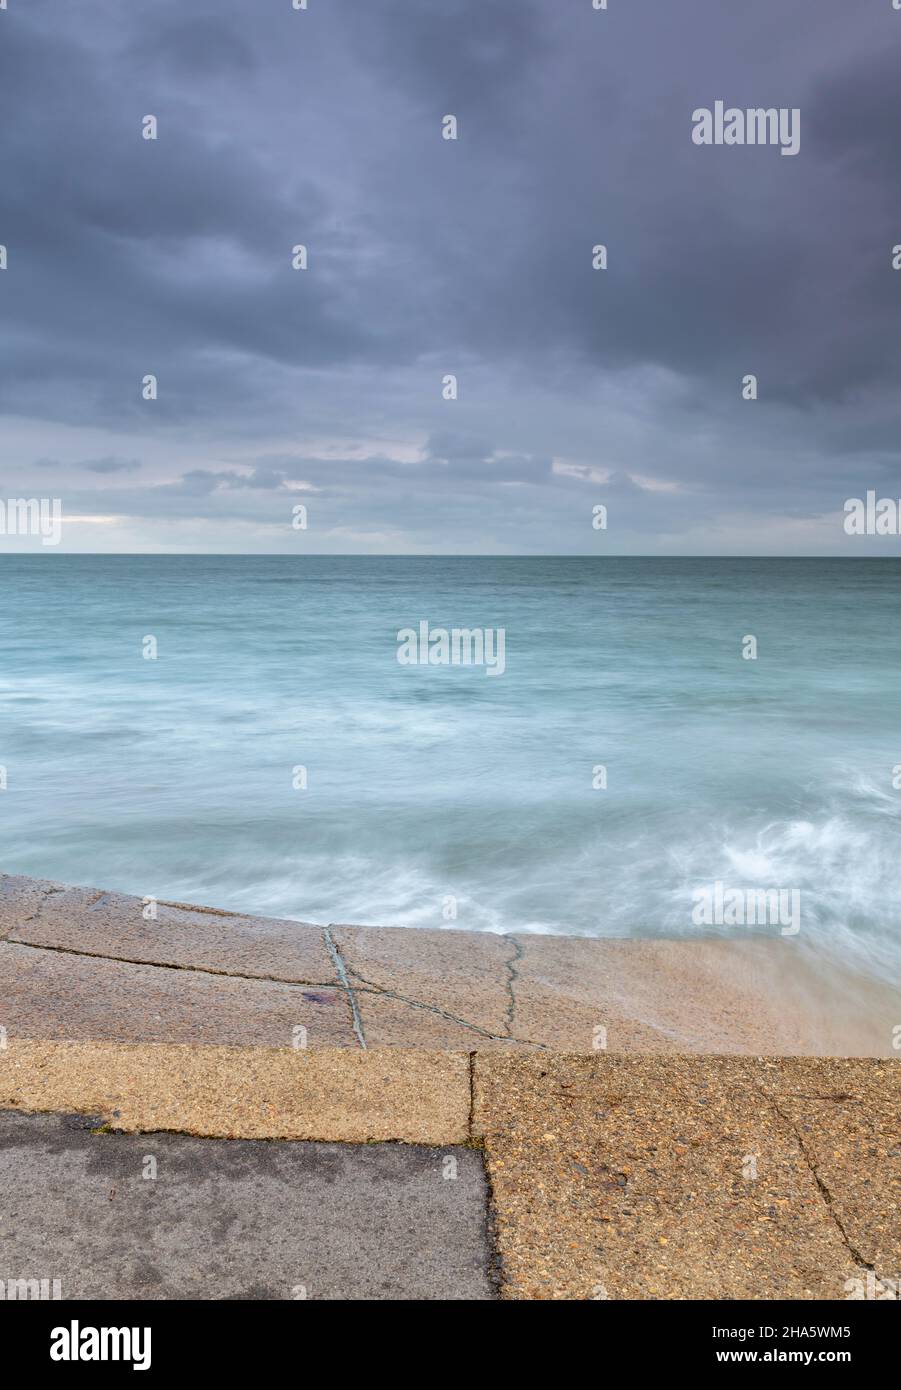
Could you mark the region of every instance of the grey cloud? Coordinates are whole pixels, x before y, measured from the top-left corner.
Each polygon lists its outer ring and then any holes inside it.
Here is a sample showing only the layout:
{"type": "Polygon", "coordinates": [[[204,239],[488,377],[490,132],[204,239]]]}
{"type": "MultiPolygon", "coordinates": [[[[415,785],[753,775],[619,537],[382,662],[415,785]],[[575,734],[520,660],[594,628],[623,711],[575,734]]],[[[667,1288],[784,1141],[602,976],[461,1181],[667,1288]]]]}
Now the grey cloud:
{"type": "MultiPolygon", "coordinates": [[[[91,0],[70,8],[39,0],[4,14],[0,62],[0,181],[5,191],[0,237],[10,256],[0,284],[5,340],[0,363],[0,413],[22,473],[49,466],[60,443],[14,443],[21,418],[74,431],[64,453],[98,476],[98,506],[132,515],[272,519],[309,483],[330,526],[352,530],[367,517],[439,548],[467,532],[506,547],[578,548],[597,471],[613,474],[607,488],[647,541],[745,510],[756,519],[821,515],[845,489],[892,476],[899,429],[897,292],[889,248],[901,240],[894,143],[901,107],[893,54],[899,17],[832,0],[771,0],[727,8],[717,0],[650,0],[601,12],[552,0],[335,1],[300,12],[227,0],[158,0],[152,7],[91,0]],[[788,160],[773,149],[699,149],[690,142],[691,110],[716,100],[802,108],[802,153],[788,160]],[[460,140],[442,142],[439,119],[449,111],[460,117],[460,140]],[[741,401],[740,379],[751,371],[760,377],[760,401],[741,401]],[[141,140],[140,119],[152,111],[161,122],[158,142],[141,140]],[[444,373],[459,374],[460,401],[440,400],[444,373]],[[309,246],[310,270],[292,271],[291,247],[309,246]],[[594,243],[609,245],[609,270],[591,270],[594,243]],[[159,400],[141,400],[144,374],[159,376],[159,400]],[[84,428],[109,431],[109,441],[78,442],[84,428]],[[650,477],[668,484],[653,493],[635,479],[650,477]],[[124,485],[140,456],[141,485],[124,485]]],[[[88,513],[90,488],[72,490],[88,513]]]]}
{"type": "Polygon", "coordinates": [[[111,474],[127,472],[134,472],[140,469],[141,465],[140,461],[135,459],[123,459],[110,456],[93,460],[83,460],[77,466],[92,472],[100,474],[111,474]]]}
{"type": "Polygon", "coordinates": [[[254,67],[255,61],[251,45],[230,27],[228,22],[210,12],[205,18],[180,19],[163,25],[157,34],[149,39],[143,38],[132,46],[131,55],[136,61],[162,64],[167,70],[189,75],[216,73],[239,77],[254,67]]]}

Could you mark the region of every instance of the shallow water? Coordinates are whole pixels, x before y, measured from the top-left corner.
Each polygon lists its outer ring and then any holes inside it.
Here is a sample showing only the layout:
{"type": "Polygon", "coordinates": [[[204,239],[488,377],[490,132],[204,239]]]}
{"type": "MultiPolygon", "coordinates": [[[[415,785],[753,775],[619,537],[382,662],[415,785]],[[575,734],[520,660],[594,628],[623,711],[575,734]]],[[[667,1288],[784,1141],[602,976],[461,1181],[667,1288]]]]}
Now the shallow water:
{"type": "Polygon", "coordinates": [[[693,890],[712,884],[800,890],[802,935],[810,947],[887,979],[901,979],[901,910],[897,890],[901,793],[893,788],[893,768],[901,762],[901,663],[896,636],[901,565],[891,560],[85,556],[4,556],[0,568],[0,756],[9,784],[0,797],[0,864],[8,871],[308,920],[606,935],[691,935],[693,890]],[[506,671],[494,678],[478,667],[399,665],[397,632],[424,619],[434,626],[506,629],[506,671]],[[745,634],[758,637],[758,660],[740,656],[745,634]],[[142,638],[158,638],[158,660],[142,659],[142,638]],[[306,791],[291,786],[297,765],[309,769],[306,791]],[[607,766],[607,790],[593,789],[593,769],[607,766]]]}

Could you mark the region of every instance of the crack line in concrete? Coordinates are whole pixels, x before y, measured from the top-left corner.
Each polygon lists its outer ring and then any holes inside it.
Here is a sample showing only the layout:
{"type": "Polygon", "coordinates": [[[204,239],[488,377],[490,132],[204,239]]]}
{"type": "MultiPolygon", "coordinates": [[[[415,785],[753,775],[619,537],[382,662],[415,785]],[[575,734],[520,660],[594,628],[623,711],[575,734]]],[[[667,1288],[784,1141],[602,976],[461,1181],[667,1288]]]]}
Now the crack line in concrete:
{"type": "MultiPolygon", "coordinates": [[[[109,955],[99,952],[92,952],[77,948],[23,941],[8,936],[3,942],[26,950],[51,952],[109,961],[113,963],[145,966],[156,969],[187,972],[259,983],[283,985],[287,987],[333,989],[337,988],[334,980],[324,981],[291,980],[279,977],[253,975],[207,966],[201,966],[109,955]]],[[[20,922],[14,930],[25,924],[20,922]]]]}
{"type": "MultiPolygon", "coordinates": [[[[158,899],[158,905],[194,913],[252,921],[257,919],[251,914],[232,912],[227,910],[167,900],[158,899]]],[[[268,920],[283,922],[290,920],[273,918],[268,920]]],[[[296,923],[292,921],[290,925],[314,925],[296,923]]]]}
{"type": "Polygon", "coordinates": [[[860,1097],[851,1093],[842,1093],[814,1094],[795,1092],[783,1092],[782,1094],[789,1098],[798,1098],[807,1100],[828,1101],[832,1102],[857,1101],[860,1097]]]}
{"type": "Polygon", "coordinates": [[[486,1243],[489,1253],[488,1273],[494,1296],[501,1299],[508,1279],[504,1264],[500,1236],[499,1204],[492,1175],[490,1145],[485,1135],[475,1135],[476,1083],[476,1069],[479,1062],[479,1053],[473,1049],[469,1054],[470,1105],[468,1131],[468,1141],[471,1147],[479,1147],[481,1154],[486,1197],[484,1215],[484,1228],[486,1243]]]}
{"type": "Polygon", "coordinates": [[[508,1036],[512,1036],[513,1023],[516,1006],[516,1001],[514,987],[515,982],[518,978],[517,963],[524,957],[524,948],[515,935],[509,934],[506,938],[514,945],[514,955],[505,964],[507,975],[506,987],[509,997],[509,1001],[505,1015],[505,1020],[508,1036]]]}
{"type": "MultiPolygon", "coordinates": [[[[54,953],[144,967],[246,981],[252,983],[282,985],[291,988],[336,989],[336,981],[298,980],[275,976],[254,975],[214,967],[184,964],[133,957],[114,956],[72,947],[22,941],[9,935],[0,942],[30,951],[54,953]]],[[[547,1044],[509,1034],[496,1034],[437,1006],[415,1000],[365,979],[353,970],[349,971],[363,987],[359,992],[369,992],[391,998],[417,1009],[435,1014],[492,1041],[509,1041],[547,1051],[547,1044]]],[[[359,1042],[363,1036],[362,1022],[353,986],[329,932],[324,929],[324,940],[338,975],[338,986],[345,989],[351,1002],[355,1034],[359,1042]]],[[[27,924],[23,920],[10,930],[15,931],[27,924]]],[[[28,921],[34,921],[37,911],[28,921]]],[[[360,1046],[367,1046],[364,1040],[360,1046]]]]}
{"type": "MultiPolygon", "coordinates": [[[[14,924],[0,941],[35,951],[48,951],[91,959],[100,959],[123,964],[209,975],[219,977],[305,988],[335,988],[334,981],[289,980],[284,977],[256,975],[208,966],[194,965],[132,957],[112,956],[100,951],[90,951],[78,948],[19,940],[12,934],[37,920],[49,896],[70,891],[63,885],[55,885],[43,890],[37,906],[32,914],[14,924]]],[[[514,944],[514,955],[505,963],[509,999],[504,1018],[507,1033],[497,1034],[437,1006],[415,1000],[366,979],[353,969],[348,972],[365,987],[361,992],[375,992],[426,1012],[432,1013],[492,1041],[509,1041],[547,1051],[547,1044],[514,1036],[512,1029],[515,1007],[514,981],[519,977],[515,966],[524,954],[524,948],[514,935],[506,937],[514,944]]],[[[338,982],[347,994],[351,1007],[354,1033],[361,1047],[367,1048],[358,1002],[344,962],[331,935],[332,925],[323,929],[323,939],[338,976],[338,982]]],[[[160,905],[213,915],[241,918],[246,915],[159,899],[160,905]]],[[[92,908],[110,895],[98,889],[88,905],[92,908]]]]}
{"type": "Polygon", "coordinates": [[[354,991],[349,981],[346,966],[331,934],[331,926],[323,929],[323,938],[336,970],[340,982],[345,990],[350,1003],[353,1020],[353,1028],[359,1044],[362,1049],[367,1050],[367,1045],[363,1029],[362,1020],[354,991]]]}
{"type": "Polygon", "coordinates": [[[768,1093],[760,1088],[756,1088],[761,1096],[770,1103],[776,1114],[790,1130],[811,1173],[830,1216],[838,1229],[843,1243],[856,1264],[876,1274],[875,1265],[866,1260],[850,1239],[843,1223],[835,1207],[833,1196],[818,1170],[817,1164],[806,1143],[799,1128],[792,1119],[780,1106],[776,1096],[768,1093]]]}
{"type": "Polygon", "coordinates": [[[514,1042],[524,1045],[547,1050],[546,1044],[527,1039],[519,1038],[509,1034],[495,1034],[484,1028],[447,1011],[436,1005],[429,1004],[411,998],[367,979],[350,967],[350,972],[361,987],[359,993],[369,992],[404,1003],[410,1007],[435,1014],[492,1041],[505,1042],[514,1042]]]}

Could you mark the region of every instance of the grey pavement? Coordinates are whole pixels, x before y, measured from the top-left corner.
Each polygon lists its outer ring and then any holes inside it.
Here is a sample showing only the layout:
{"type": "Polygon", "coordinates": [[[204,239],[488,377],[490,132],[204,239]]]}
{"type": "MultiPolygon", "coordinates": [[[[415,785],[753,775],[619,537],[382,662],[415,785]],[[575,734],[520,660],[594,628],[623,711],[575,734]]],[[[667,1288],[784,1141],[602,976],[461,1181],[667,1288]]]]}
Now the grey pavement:
{"type": "Polygon", "coordinates": [[[84,1116],[32,1115],[0,1111],[0,1298],[21,1296],[21,1289],[7,1281],[59,1279],[62,1298],[121,1299],[487,1299],[493,1297],[486,1223],[487,1189],[480,1152],[462,1147],[435,1148],[391,1143],[359,1145],[285,1141],[207,1139],[164,1133],[130,1135],[97,1131],[84,1116]]]}

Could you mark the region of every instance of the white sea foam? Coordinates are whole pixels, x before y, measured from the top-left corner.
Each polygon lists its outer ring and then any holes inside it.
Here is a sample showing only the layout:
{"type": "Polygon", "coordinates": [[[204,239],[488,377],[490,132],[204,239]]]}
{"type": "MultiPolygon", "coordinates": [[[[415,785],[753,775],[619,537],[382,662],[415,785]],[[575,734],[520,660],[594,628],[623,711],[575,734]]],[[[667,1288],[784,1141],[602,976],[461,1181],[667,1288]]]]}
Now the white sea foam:
{"type": "Polygon", "coordinates": [[[901,978],[901,906],[896,888],[901,808],[891,769],[901,761],[898,662],[883,636],[894,620],[896,574],[875,564],[541,560],[243,560],[230,557],[60,557],[38,568],[8,557],[17,599],[0,608],[0,760],[9,772],[0,821],[0,859],[8,871],[304,920],[578,935],[679,935],[691,931],[692,892],[718,880],[738,888],[797,888],[804,898],[799,942],[887,978],[901,978]],[[395,659],[395,631],[426,610],[446,625],[504,625],[513,659],[504,681],[475,680],[465,668],[437,668],[412,681],[395,659]],[[748,603],[769,637],[753,673],[740,660],[733,635],[748,631],[748,603]],[[158,630],[158,661],[141,660],[139,635],[158,630]],[[307,790],[292,788],[292,767],[308,768],[307,790]],[[607,787],[593,786],[592,768],[607,767],[607,787]]]}

